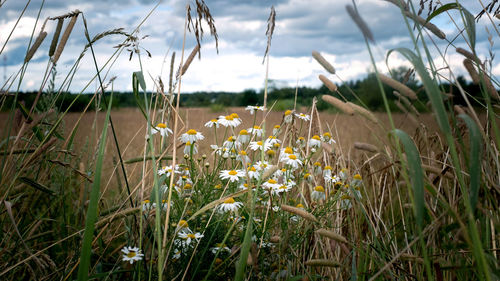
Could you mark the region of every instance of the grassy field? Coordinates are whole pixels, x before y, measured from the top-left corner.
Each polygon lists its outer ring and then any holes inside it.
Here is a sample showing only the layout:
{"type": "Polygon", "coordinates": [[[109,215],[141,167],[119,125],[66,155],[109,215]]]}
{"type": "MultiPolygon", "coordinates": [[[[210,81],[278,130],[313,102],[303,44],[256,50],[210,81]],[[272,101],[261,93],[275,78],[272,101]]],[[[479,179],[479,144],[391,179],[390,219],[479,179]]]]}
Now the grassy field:
{"type": "MultiPolygon", "coordinates": [[[[348,101],[328,77],[340,74],[315,50],[311,55],[325,70],[319,78],[330,91],[319,97],[341,113],[317,112],[314,100],[310,107],[275,111],[265,98],[262,107],[248,106],[255,114],[243,108],[223,108],[220,113],[204,108],[179,108],[182,76],[197,53],[197,47],[180,67],[176,78],[172,66],[170,87],[155,87],[149,101],[142,71],[131,73],[138,108],[113,111],[100,91],[93,94],[100,112],[67,113],[68,109],[54,105],[59,92],[50,85],[50,77],[75,22],[84,16],[79,10],[50,19],[62,35],[54,37],[43,84],[48,83],[31,109],[16,101],[20,91],[12,83],[21,84],[38,42],[48,35],[42,31],[27,54],[23,65],[1,96],[0,189],[0,280],[396,280],[498,280],[500,275],[498,252],[500,240],[500,142],[498,82],[489,68],[475,56],[475,27],[473,15],[457,3],[438,4],[437,15],[452,11],[463,18],[463,39],[472,49],[455,49],[463,56],[472,80],[479,86],[480,92],[471,95],[460,88],[451,68],[450,81],[460,91],[448,94],[441,85],[442,73],[434,65],[429,49],[440,50],[426,32],[443,40],[442,31],[427,22],[402,2],[389,1],[401,5],[405,21],[412,20],[417,28],[408,27],[408,36],[415,41],[413,49],[396,49],[410,63],[419,79],[419,91],[427,96],[424,102],[405,83],[384,75],[373,65],[386,112],[373,114],[360,100],[348,101]],[[390,86],[396,93],[401,113],[391,112],[383,84],[390,86]],[[481,108],[454,104],[453,95],[460,95],[467,102],[469,97],[480,96],[481,108]],[[426,104],[427,112],[418,112],[413,108],[426,104]]],[[[187,20],[195,30],[202,19],[211,27],[214,23],[205,2],[196,1],[187,20]]],[[[373,46],[373,35],[354,7],[347,5],[346,10],[365,38],[369,51],[373,46]]],[[[268,22],[268,55],[275,17],[273,7],[268,22]]],[[[132,46],[137,38],[129,35],[120,49],[132,46]]],[[[108,34],[102,34],[89,41],[88,47],[108,34]]],[[[68,79],[79,73],[70,71],[68,79]]]]}

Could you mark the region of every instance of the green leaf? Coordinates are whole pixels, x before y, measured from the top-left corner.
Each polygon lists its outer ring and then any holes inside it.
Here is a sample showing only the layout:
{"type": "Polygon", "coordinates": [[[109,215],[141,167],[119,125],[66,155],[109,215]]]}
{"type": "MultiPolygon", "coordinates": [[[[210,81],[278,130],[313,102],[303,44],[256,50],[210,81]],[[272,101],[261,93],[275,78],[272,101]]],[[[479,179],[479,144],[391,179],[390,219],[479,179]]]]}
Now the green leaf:
{"type": "Polygon", "coordinates": [[[478,194],[480,185],[481,171],[481,157],[482,149],[481,151],[482,137],[479,130],[477,125],[468,115],[460,114],[458,117],[464,120],[469,130],[470,148],[469,170],[470,178],[470,201],[472,210],[475,212],[476,207],[478,199],[478,194]]]}
{"type": "Polygon", "coordinates": [[[459,4],[455,3],[449,3],[440,7],[434,11],[427,17],[426,22],[426,23],[430,21],[433,18],[437,16],[446,11],[453,9],[457,9],[459,6],[459,4]]]}
{"type": "Polygon", "coordinates": [[[27,177],[21,177],[17,179],[27,185],[46,193],[50,195],[55,195],[55,192],[51,190],[47,187],[46,186],[39,183],[34,180],[27,177]]]}
{"type": "Polygon", "coordinates": [[[399,138],[399,139],[404,146],[408,163],[409,174],[413,191],[413,202],[414,210],[418,226],[422,228],[425,209],[424,192],[424,176],[421,164],[421,159],[418,151],[412,139],[402,130],[397,129],[392,132],[399,138]]]}

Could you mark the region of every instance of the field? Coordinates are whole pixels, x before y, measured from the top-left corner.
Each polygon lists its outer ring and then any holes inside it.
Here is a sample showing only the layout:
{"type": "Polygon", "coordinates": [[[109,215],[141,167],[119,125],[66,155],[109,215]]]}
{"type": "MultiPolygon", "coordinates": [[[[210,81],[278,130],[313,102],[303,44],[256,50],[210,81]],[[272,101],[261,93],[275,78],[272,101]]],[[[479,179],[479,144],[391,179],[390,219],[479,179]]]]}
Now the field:
{"type": "MultiPolygon", "coordinates": [[[[66,107],[57,102],[64,86],[56,90],[53,79],[59,57],[76,21],[85,17],[79,10],[47,19],[57,26],[39,94],[30,105],[20,101],[20,89],[30,61],[47,34],[43,29],[28,50],[20,70],[2,88],[0,101],[0,279],[5,280],[436,280],[499,280],[500,203],[500,141],[498,80],[491,73],[491,67],[476,56],[475,17],[458,3],[439,4],[427,21],[404,3],[390,0],[400,8],[404,21],[412,20],[416,28],[408,27],[408,35],[413,41],[414,47],[396,49],[412,66],[403,80],[382,74],[375,63],[373,77],[384,105],[385,112],[374,112],[345,84],[353,99],[349,101],[330,78],[339,75],[331,64],[318,52],[311,50],[314,61],[323,67],[325,73],[318,77],[329,92],[315,98],[309,106],[276,111],[273,103],[267,101],[269,56],[276,15],[273,6],[268,21],[265,59],[266,73],[263,104],[232,108],[216,105],[211,108],[184,108],[179,106],[183,77],[201,46],[196,46],[190,55],[183,56],[176,75],[172,63],[169,83],[159,80],[148,81],[142,70],[131,73],[136,108],[111,109],[113,93],[105,92],[103,81],[91,97],[97,111],[69,112],[71,101],[66,107]],[[443,32],[428,21],[434,16],[447,16],[450,11],[463,19],[458,30],[471,50],[456,47],[478,92],[467,93],[450,68],[437,69],[428,50],[441,51],[442,47],[429,39],[443,39],[443,32]],[[331,107],[319,112],[316,105],[320,98],[331,107]],[[394,93],[392,102],[399,110],[391,110],[387,89],[394,93]],[[418,78],[412,86],[407,79],[413,72],[418,78]]],[[[200,41],[202,21],[216,41],[217,35],[209,7],[201,0],[187,5],[185,33],[200,41]]],[[[353,5],[346,5],[346,11],[363,37],[372,60],[373,34],[353,5]]],[[[138,54],[137,34],[132,33],[116,49],[138,54]]],[[[111,34],[123,34],[123,30],[114,30],[88,39],[85,51],[96,61],[92,47],[95,42],[111,34]]],[[[66,76],[69,81],[80,74],[77,67],[82,53],[66,76]]],[[[107,66],[89,84],[100,80],[107,66]]],[[[82,93],[69,96],[76,100],[82,93]]]]}

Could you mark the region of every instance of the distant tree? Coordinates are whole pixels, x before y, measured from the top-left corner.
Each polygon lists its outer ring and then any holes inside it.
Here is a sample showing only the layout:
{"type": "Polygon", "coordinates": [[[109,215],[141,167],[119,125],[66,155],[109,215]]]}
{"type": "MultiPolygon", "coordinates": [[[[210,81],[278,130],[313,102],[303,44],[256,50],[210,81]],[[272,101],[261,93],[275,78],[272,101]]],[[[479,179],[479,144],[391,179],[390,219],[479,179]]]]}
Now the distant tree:
{"type": "Polygon", "coordinates": [[[259,103],[259,99],[255,90],[251,89],[246,89],[248,90],[244,90],[239,96],[239,106],[256,105],[259,103]]]}

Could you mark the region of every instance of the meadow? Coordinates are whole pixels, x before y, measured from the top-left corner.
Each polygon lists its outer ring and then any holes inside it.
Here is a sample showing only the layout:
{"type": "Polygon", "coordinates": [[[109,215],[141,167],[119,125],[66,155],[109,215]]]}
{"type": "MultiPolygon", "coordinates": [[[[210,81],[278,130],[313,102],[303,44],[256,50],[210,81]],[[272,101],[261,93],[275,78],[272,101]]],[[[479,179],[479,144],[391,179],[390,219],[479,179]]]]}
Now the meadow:
{"type": "MultiPolygon", "coordinates": [[[[475,55],[475,17],[457,2],[436,5],[436,9],[425,18],[418,14],[412,4],[390,0],[401,9],[402,19],[415,46],[388,50],[388,56],[396,52],[410,62],[419,82],[417,90],[406,86],[407,79],[397,80],[372,65],[386,112],[373,112],[360,100],[347,100],[331,78],[342,76],[319,52],[311,50],[312,57],[325,71],[318,78],[330,91],[316,97],[308,107],[294,106],[282,111],[268,100],[265,86],[263,104],[250,104],[246,107],[184,108],[179,106],[183,78],[201,45],[196,46],[189,55],[182,53],[177,64],[172,54],[169,81],[147,80],[141,70],[130,73],[137,108],[111,110],[113,94],[103,95],[112,82],[101,78],[110,65],[99,68],[93,54],[93,43],[109,35],[124,32],[117,29],[92,36],[88,33],[84,13],[77,11],[47,19],[46,23],[57,25],[47,59],[47,70],[40,93],[31,107],[17,101],[24,74],[29,70],[29,62],[48,33],[36,26],[21,69],[2,87],[0,122],[1,127],[0,152],[0,278],[7,280],[457,280],[500,280],[499,255],[500,140],[498,83],[487,64],[475,55]],[[478,93],[468,93],[461,88],[451,68],[446,76],[435,65],[429,50],[441,51],[433,40],[448,40],[439,28],[428,21],[434,17],[452,17],[463,19],[455,26],[461,33],[449,45],[460,44],[469,48],[453,48],[463,59],[471,79],[478,87],[478,93]],[[81,56],[93,56],[97,70],[92,81],[100,84],[91,101],[99,111],[70,112],[55,102],[77,73],[81,56]],[[54,85],[52,73],[77,20],[83,20],[88,43],[81,54],[75,54],[75,64],[59,89],[54,85]],[[399,113],[391,112],[384,86],[389,86],[396,96],[399,113]],[[338,112],[318,112],[316,104],[321,98],[338,112]],[[442,79],[458,88],[458,92],[445,92],[442,79]],[[454,94],[467,102],[465,106],[454,103],[454,94]],[[425,93],[426,101],[420,100],[416,92],[425,93]]],[[[201,40],[201,21],[209,27],[210,35],[217,39],[216,28],[208,6],[201,0],[187,5],[185,35],[201,40]]],[[[363,18],[351,4],[345,9],[363,36],[370,54],[375,40],[363,18]]],[[[276,12],[271,8],[266,34],[268,39],[265,61],[268,70],[276,12]]],[[[123,49],[138,48],[130,54],[141,60],[134,30],[130,33],[109,61],[123,49]]]]}

